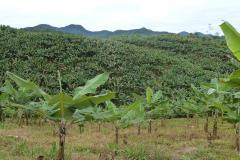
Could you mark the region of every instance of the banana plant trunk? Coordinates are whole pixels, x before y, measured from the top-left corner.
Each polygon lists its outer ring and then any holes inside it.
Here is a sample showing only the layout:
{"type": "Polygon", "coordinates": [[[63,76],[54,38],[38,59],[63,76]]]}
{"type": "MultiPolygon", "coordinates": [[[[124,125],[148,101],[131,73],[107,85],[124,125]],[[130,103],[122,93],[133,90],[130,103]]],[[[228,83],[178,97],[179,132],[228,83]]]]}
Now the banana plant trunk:
{"type": "Polygon", "coordinates": [[[2,110],[0,110],[0,120],[2,123],[3,121],[4,123],[5,117],[2,110]]]}
{"type": "Polygon", "coordinates": [[[115,126],[115,143],[118,144],[119,142],[119,130],[118,126],[115,126]]]}
{"type": "Polygon", "coordinates": [[[218,127],[217,126],[218,122],[218,118],[217,111],[215,111],[214,117],[213,130],[213,134],[212,135],[215,140],[218,136],[217,133],[218,127]]]}
{"type": "Polygon", "coordinates": [[[64,160],[64,156],[65,158],[64,153],[65,142],[66,130],[66,122],[63,120],[61,120],[61,122],[59,126],[59,151],[58,155],[57,160],[64,160]]]}
{"type": "Polygon", "coordinates": [[[26,119],[25,123],[26,121],[26,126],[30,125],[29,124],[29,116],[27,115],[25,115],[25,121],[26,119]]]}
{"type": "Polygon", "coordinates": [[[199,120],[198,115],[196,115],[195,120],[196,127],[199,128],[199,120]]]}
{"type": "Polygon", "coordinates": [[[190,117],[188,113],[187,115],[187,128],[191,127],[190,126],[189,121],[190,123],[190,117]]]}
{"type": "Polygon", "coordinates": [[[79,126],[79,131],[81,135],[84,131],[84,125],[82,124],[77,125],[79,126]]]}
{"type": "Polygon", "coordinates": [[[240,126],[238,122],[236,125],[236,133],[235,137],[236,135],[235,141],[236,149],[239,154],[240,151],[240,140],[239,136],[240,130],[240,126]]]}
{"type": "Polygon", "coordinates": [[[208,133],[208,126],[209,122],[208,115],[206,115],[206,120],[204,126],[204,132],[207,133],[208,133]]]}
{"type": "Polygon", "coordinates": [[[142,125],[138,124],[138,135],[142,134],[141,133],[141,126],[142,125]]]}
{"type": "Polygon", "coordinates": [[[150,118],[149,122],[149,126],[148,133],[152,133],[152,120],[150,118]]]}
{"type": "Polygon", "coordinates": [[[23,127],[21,126],[25,123],[24,122],[23,116],[20,116],[20,118],[18,122],[19,127],[23,127]]]}
{"type": "Polygon", "coordinates": [[[101,132],[101,122],[98,122],[98,132],[101,132]]]}

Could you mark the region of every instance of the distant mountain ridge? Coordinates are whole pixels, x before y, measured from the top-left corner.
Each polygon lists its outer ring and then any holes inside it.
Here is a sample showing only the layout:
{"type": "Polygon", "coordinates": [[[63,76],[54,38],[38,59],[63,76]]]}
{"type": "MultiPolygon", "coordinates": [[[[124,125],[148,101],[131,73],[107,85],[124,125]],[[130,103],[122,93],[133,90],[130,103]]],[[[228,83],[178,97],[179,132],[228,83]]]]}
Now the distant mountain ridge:
{"type": "MultiPolygon", "coordinates": [[[[57,27],[46,24],[39,24],[39,25],[31,27],[22,28],[23,30],[32,31],[42,31],[61,32],[65,33],[76,34],[91,37],[98,37],[105,38],[113,36],[130,35],[144,35],[149,36],[164,34],[174,34],[169,32],[163,31],[162,32],[156,31],[151,30],[144,27],[138,29],[122,30],[110,31],[106,30],[96,31],[90,31],[86,29],[81,25],[71,24],[64,27],[57,27]]],[[[187,36],[193,33],[190,33],[185,31],[181,31],[183,32],[176,33],[183,36],[187,36]]],[[[202,36],[210,36],[212,35],[202,33],[200,32],[196,32],[195,35],[202,36]]]]}

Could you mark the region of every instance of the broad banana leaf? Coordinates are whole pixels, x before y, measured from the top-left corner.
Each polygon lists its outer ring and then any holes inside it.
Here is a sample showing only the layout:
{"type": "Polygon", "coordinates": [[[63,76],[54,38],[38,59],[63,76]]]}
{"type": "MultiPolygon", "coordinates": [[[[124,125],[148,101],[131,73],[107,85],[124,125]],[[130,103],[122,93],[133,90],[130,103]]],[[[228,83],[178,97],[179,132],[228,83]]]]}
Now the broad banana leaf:
{"type": "Polygon", "coordinates": [[[74,103],[73,98],[70,96],[64,93],[59,93],[59,94],[52,96],[48,99],[48,104],[51,106],[55,105],[57,107],[54,109],[59,109],[54,115],[54,117],[60,118],[71,119],[72,115],[75,110],[70,107],[74,105],[74,103]]]}
{"type": "Polygon", "coordinates": [[[108,93],[100,95],[92,96],[88,96],[84,95],[76,99],[74,99],[74,104],[76,108],[80,109],[84,107],[93,106],[97,105],[101,103],[105,103],[103,102],[108,101],[115,98],[116,97],[116,93],[114,92],[108,92],[108,93]]]}
{"type": "Polygon", "coordinates": [[[142,106],[143,102],[140,98],[139,100],[137,100],[133,103],[129,105],[124,107],[124,112],[126,113],[132,110],[137,110],[142,109],[143,112],[144,110],[145,109],[141,107],[140,109],[140,106],[142,106]]]}
{"type": "Polygon", "coordinates": [[[163,118],[169,115],[170,115],[171,107],[170,108],[170,103],[168,101],[164,101],[166,102],[163,102],[157,106],[155,108],[151,110],[146,113],[148,117],[152,118],[153,119],[163,118]]]}
{"type": "Polygon", "coordinates": [[[85,116],[81,114],[76,110],[76,112],[74,112],[73,116],[72,114],[73,120],[74,122],[79,124],[83,124],[85,120],[85,116]]]}
{"type": "Polygon", "coordinates": [[[235,124],[240,122],[240,115],[238,114],[234,111],[230,111],[225,115],[224,120],[229,121],[227,122],[235,124]]]}
{"type": "Polygon", "coordinates": [[[106,110],[110,112],[110,113],[107,114],[112,114],[110,115],[112,116],[108,117],[107,121],[115,121],[120,120],[123,114],[125,108],[123,107],[118,107],[113,103],[110,101],[106,101],[106,110]]]}
{"type": "Polygon", "coordinates": [[[51,105],[57,105],[55,106],[60,109],[59,110],[55,115],[57,117],[61,117],[61,116],[67,119],[71,119],[72,114],[74,113],[77,108],[78,110],[78,114],[81,110],[83,111],[87,109],[89,109],[88,110],[97,105],[111,99],[115,98],[115,94],[114,92],[110,92],[102,95],[90,96],[88,96],[84,95],[75,100],[70,96],[64,93],[60,93],[57,95],[50,97],[48,102],[50,106],[51,105]]]}
{"type": "Polygon", "coordinates": [[[7,71],[6,73],[8,77],[16,83],[22,90],[26,91],[30,91],[39,96],[43,96],[46,99],[50,98],[48,97],[50,96],[39,87],[39,86],[32,82],[28,80],[23,79],[12,73],[7,71]]]}
{"type": "Polygon", "coordinates": [[[133,124],[137,124],[143,122],[144,122],[145,118],[145,113],[144,109],[143,104],[140,100],[137,100],[137,101],[130,105],[126,107],[125,111],[124,111],[122,116],[119,122],[120,126],[120,127],[125,128],[133,124]]]}
{"type": "Polygon", "coordinates": [[[74,96],[73,98],[74,100],[79,98],[80,97],[89,93],[95,93],[97,88],[101,85],[103,85],[108,80],[109,76],[109,74],[108,73],[105,73],[101,74],[96,76],[96,77],[92,79],[87,81],[85,86],[77,87],[74,92],[74,96]]]}
{"type": "Polygon", "coordinates": [[[107,110],[99,112],[97,112],[93,113],[93,116],[94,120],[101,121],[111,121],[111,119],[113,116],[112,112],[107,110]]]}
{"type": "Polygon", "coordinates": [[[7,80],[6,82],[5,80],[5,86],[1,88],[1,91],[9,95],[14,96],[15,96],[17,92],[16,88],[15,90],[11,83],[7,80]]]}
{"type": "Polygon", "coordinates": [[[240,35],[238,31],[229,23],[227,22],[225,22],[220,25],[220,26],[224,34],[227,44],[229,48],[232,52],[235,57],[240,61],[240,35]]]}
{"type": "Polygon", "coordinates": [[[95,113],[95,108],[91,107],[89,107],[79,110],[78,109],[74,112],[73,117],[75,122],[80,123],[78,122],[83,123],[85,121],[89,121],[94,119],[93,116],[94,111],[95,113]]]}
{"type": "Polygon", "coordinates": [[[227,86],[226,83],[223,83],[223,80],[215,78],[213,79],[212,79],[210,83],[201,83],[201,87],[207,89],[208,89],[207,94],[208,95],[210,95],[215,93],[219,94],[217,93],[225,93],[225,90],[226,92],[229,88],[228,84],[227,86]]]}
{"type": "Polygon", "coordinates": [[[184,102],[184,103],[181,109],[182,111],[188,114],[202,114],[200,113],[201,109],[201,108],[194,100],[190,99],[190,100],[184,102]]]}
{"type": "Polygon", "coordinates": [[[222,80],[223,84],[226,84],[224,85],[230,88],[235,88],[239,89],[240,87],[240,69],[239,69],[235,71],[228,77],[229,78],[223,80],[223,82],[222,80]]]}

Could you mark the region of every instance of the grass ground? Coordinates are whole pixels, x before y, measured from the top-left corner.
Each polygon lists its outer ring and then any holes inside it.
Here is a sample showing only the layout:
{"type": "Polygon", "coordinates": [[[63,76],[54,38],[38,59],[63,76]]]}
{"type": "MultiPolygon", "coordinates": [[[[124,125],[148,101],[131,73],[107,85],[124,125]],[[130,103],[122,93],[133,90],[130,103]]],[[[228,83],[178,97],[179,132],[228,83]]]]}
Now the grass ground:
{"type": "MultiPolygon", "coordinates": [[[[66,145],[66,160],[102,160],[114,158],[121,160],[125,160],[129,159],[134,160],[239,160],[240,156],[234,149],[234,131],[233,126],[225,122],[222,124],[219,120],[219,139],[214,140],[211,145],[207,140],[206,136],[203,130],[203,120],[199,120],[199,124],[192,120],[189,121],[185,119],[171,119],[164,122],[165,126],[160,127],[160,122],[154,121],[152,125],[152,132],[150,135],[147,131],[147,125],[142,125],[141,134],[137,136],[137,126],[133,126],[127,129],[120,129],[120,136],[119,145],[115,145],[115,136],[113,124],[108,123],[102,124],[100,133],[98,130],[98,124],[94,123],[88,123],[85,128],[84,133],[80,134],[77,126],[72,126],[67,130],[66,145]]],[[[0,160],[32,160],[41,155],[50,160],[57,156],[58,138],[56,131],[52,125],[46,124],[40,127],[38,125],[34,125],[19,127],[14,123],[8,121],[0,124],[0,160]]],[[[210,130],[212,125],[211,124],[209,128],[210,130]]]]}

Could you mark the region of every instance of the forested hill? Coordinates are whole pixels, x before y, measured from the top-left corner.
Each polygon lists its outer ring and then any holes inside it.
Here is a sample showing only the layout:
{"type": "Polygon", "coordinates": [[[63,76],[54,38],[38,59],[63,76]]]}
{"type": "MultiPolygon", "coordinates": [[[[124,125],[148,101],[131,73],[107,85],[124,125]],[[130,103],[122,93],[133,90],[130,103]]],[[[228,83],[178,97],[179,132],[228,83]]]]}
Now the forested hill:
{"type": "Polygon", "coordinates": [[[109,30],[95,31],[91,31],[86,29],[81,25],[70,24],[70,25],[63,27],[56,27],[46,24],[41,24],[33,27],[29,27],[23,28],[23,30],[30,31],[42,31],[55,32],[59,32],[75,34],[91,37],[106,38],[114,36],[125,35],[136,35],[134,34],[143,35],[157,35],[166,33],[168,32],[163,32],[153,31],[149,29],[143,27],[138,29],[125,30],[107,31],[109,30]]]}
{"type": "MultiPolygon", "coordinates": [[[[64,27],[57,27],[46,24],[41,24],[36,26],[23,28],[23,30],[30,31],[43,32],[41,31],[56,32],[60,32],[67,33],[76,34],[84,36],[90,37],[107,38],[115,36],[132,35],[152,36],[157,35],[166,34],[170,34],[172,33],[162,31],[164,32],[155,31],[148,29],[144,27],[138,29],[122,30],[110,31],[106,30],[98,31],[91,31],[86,29],[81,25],[79,25],[71,24],[64,27]]],[[[213,35],[206,34],[199,32],[195,32],[194,34],[201,37],[208,37],[213,35]]],[[[183,32],[179,32],[178,35],[186,36],[193,34],[188,32],[185,31],[181,31],[183,32]]]]}
{"type": "Polygon", "coordinates": [[[132,36],[120,37],[104,40],[83,37],[81,36],[61,33],[41,32],[31,32],[14,29],[4,26],[0,26],[0,69],[0,86],[3,85],[6,71],[10,71],[15,73],[24,78],[30,79],[41,85],[47,91],[54,92],[58,89],[57,74],[57,70],[61,71],[63,78],[63,89],[70,90],[75,87],[83,84],[87,80],[102,72],[107,71],[111,73],[111,78],[104,87],[105,88],[119,92],[119,102],[125,102],[130,100],[133,93],[143,94],[147,85],[156,89],[161,89],[169,97],[174,98],[191,94],[190,87],[191,83],[198,85],[201,82],[208,81],[214,77],[224,76],[224,74],[231,72],[234,68],[229,59],[226,55],[230,54],[223,39],[215,37],[208,38],[204,37],[188,36],[185,37],[173,34],[169,34],[149,37],[132,36]]]}

